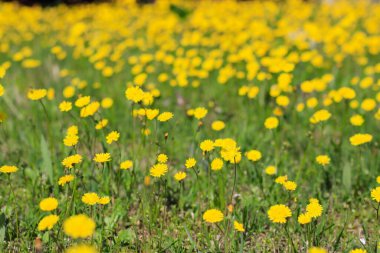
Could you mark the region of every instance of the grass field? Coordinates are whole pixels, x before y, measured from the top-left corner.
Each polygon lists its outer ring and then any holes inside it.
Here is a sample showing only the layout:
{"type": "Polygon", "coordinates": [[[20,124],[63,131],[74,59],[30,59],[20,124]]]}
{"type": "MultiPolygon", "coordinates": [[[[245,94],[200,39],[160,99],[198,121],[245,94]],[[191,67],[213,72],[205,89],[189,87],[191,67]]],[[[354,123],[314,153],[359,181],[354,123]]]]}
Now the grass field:
{"type": "Polygon", "coordinates": [[[292,0],[287,2],[175,1],[158,1],[153,5],[136,6],[132,1],[119,1],[95,5],[59,6],[43,9],[39,7],[22,7],[12,3],[0,3],[0,236],[0,252],[311,252],[342,252],[359,253],[380,251],[380,136],[380,4],[369,1],[339,1],[305,2],[292,0]]]}

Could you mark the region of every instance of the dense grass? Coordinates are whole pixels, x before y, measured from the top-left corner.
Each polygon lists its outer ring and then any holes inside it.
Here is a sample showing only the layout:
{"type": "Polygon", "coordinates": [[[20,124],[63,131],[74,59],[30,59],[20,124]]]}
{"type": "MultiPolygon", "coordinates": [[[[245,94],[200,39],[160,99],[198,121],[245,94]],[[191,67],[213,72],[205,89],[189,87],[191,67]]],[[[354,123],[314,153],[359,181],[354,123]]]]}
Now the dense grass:
{"type": "Polygon", "coordinates": [[[292,1],[282,5],[271,2],[235,3],[231,2],[179,3],[173,5],[159,1],[154,5],[140,7],[124,2],[109,4],[68,7],[61,6],[47,9],[20,7],[14,4],[0,4],[0,81],[5,92],[0,98],[0,165],[15,165],[19,171],[0,174],[1,190],[0,242],[1,252],[61,252],[73,245],[84,243],[95,247],[100,252],[305,252],[313,246],[324,248],[330,252],[348,252],[358,248],[371,252],[379,251],[379,197],[371,196],[371,191],[378,187],[380,162],[378,132],[380,125],[379,92],[380,54],[379,4],[367,2],[335,2],[331,4],[307,3],[292,1]],[[85,238],[75,239],[62,227],[66,219],[77,214],[85,214],[96,222],[96,230],[85,238]],[[304,226],[298,222],[298,216],[305,212],[311,198],[316,198],[323,207],[323,213],[304,226]],[[268,216],[268,209],[277,204],[287,205],[293,214],[284,223],[274,223],[268,216]],[[99,101],[101,105],[95,113],[84,118],[75,102],[82,96],[90,96],[92,102],[99,101]],[[125,90],[138,85],[145,93],[153,96],[151,103],[143,100],[135,103],[126,97],[125,90]],[[151,176],[151,169],[160,153],[168,156],[168,172],[160,177],[151,176]],[[174,117],[168,121],[150,120],[142,113],[149,108],[172,112],[174,117]],[[82,200],[82,196],[90,191],[111,198],[108,204],[87,205],[82,200]],[[203,219],[204,212],[215,207],[225,215],[222,221],[212,224],[203,219]],[[64,144],[67,129],[73,125],[78,127],[79,142],[71,147],[64,144]],[[50,214],[59,215],[59,221],[50,229],[42,231],[38,227],[41,219],[50,214]],[[39,202],[49,196],[58,199],[58,208],[48,212],[40,209],[39,202]],[[349,138],[359,133],[371,134],[372,140],[362,145],[352,145],[349,138]],[[62,164],[63,159],[74,154],[83,155],[83,161],[70,169],[62,164]],[[332,117],[315,124],[310,122],[312,115],[322,109],[328,110],[332,117]],[[281,175],[298,184],[294,191],[274,181],[281,175]],[[27,97],[31,89],[46,89],[47,95],[37,101],[27,97]],[[209,152],[202,151],[201,144],[206,139],[223,143],[209,152]],[[110,153],[112,161],[97,164],[93,159],[97,153],[110,153]],[[279,126],[271,130],[265,127],[266,118],[273,116],[279,120],[279,126]],[[190,110],[201,106],[208,111],[206,117],[195,118],[190,110]],[[219,157],[224,159],[222,170],[211,170],[211,161],[219,157]],[[111,131],[118,131],[121,137],[110,145],[105,139],[111,131]],[[59,178],[70,173],[76,178],[63,186],[58,185],[59,178]],[[59,106],[62,101],[72,102],[72,110],[63,113],[59,106]],[[223,121],[226,127],[218,132],[211,127],[215,120],[223,121]],[[185,168],[185,160],[193,157],[197,162],[194,168],[185,168]],[[315,158],[326,154],[331,161],[323,166],[315,158]],[[132,168],[121,170],[120,165],[125,159],[133,162],[132,168]],[[102,129],[95,129],[100,119],[109,119],[108,125],[102,129]],[[179,182],[173,176],[180,171],[186,172],[186,178],[179,182]],[[251,159],[250,150],[260,151],[261,159],[251,159]],[[233,228],[234,221],[242,223],[245,231],[241,232],[233,228]],[[363,116],[363,124],[350,120],[356,114],[363,116]],[[276,166],[275,174],[265,173],[269,165],[276,166]],[[259,88],[256,94],[247,92],[252,87],[259,88]],[[105,98],[113,99],[111,106],[106,106],[105,98]],[[73,94],[69,94],[68,87],[73,87],[73,94]]]}

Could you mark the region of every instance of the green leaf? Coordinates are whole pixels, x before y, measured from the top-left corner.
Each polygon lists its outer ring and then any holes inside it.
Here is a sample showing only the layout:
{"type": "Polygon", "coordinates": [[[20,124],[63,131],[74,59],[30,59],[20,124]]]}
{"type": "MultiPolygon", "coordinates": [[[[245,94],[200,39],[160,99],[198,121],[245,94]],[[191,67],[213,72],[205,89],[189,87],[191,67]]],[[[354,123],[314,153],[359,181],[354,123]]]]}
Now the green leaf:
{"type": "Polygon", "coordinates": [[[44,136],[41,135],[41,144],[40,144],[42,159],[42,168],[43,170],[46,174],[51,184],[53,184],[53,170],[50,152],[48,146],[48,145],[44,137],[44,136]]]}
{"type": "Polygon", "coordinates": [[[131,229],[124,229],[119,232],[118,235],[117,239],[119,243],[127,243],[131,244],[135,241],[136,237],[136,236],[135,232],[131,229]]]}

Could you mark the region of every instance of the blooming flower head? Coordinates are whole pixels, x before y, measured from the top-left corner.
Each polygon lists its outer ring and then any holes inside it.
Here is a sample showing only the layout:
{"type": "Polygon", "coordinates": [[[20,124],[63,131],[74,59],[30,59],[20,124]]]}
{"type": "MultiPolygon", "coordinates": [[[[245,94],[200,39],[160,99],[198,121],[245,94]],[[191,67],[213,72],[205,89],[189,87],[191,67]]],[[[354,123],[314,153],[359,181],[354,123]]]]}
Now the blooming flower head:
{"type": "Polygon", "coordinates": [[[326,121],[331,117],[331,113],[327,110],[323,109],[314,113],[310,119],[310,122],[314,124],[318,124],[317,123],[326,121]]]}
{"type": "Polygon", "coordinates": [[[210,140],[205,140],[200,143],[200,147],[202,151],[207,152],[212,151],[214,148],[214,142],[210,140]]]}
{"type": "Polygon", "coordinates": [[[82,162],[82,156],[78,154],[74,154],[76,155],[72,155],[67,157],[63,159],[62,164],[64,166],[69,169],[73,168],[74,164],[78,164],[82,162]]]}
{"type": "Polygon", "coordinates": [[[220,170],[221,170],[224,164],[223,160],[219,158],[214,158],[211,163],[211,169],[215,171],[220,170]]]}
{"type": "Polygon", "coordinates": [[[72,108],[72,103],[67,101],[63,101],[59,104],[59,108],[61,112],[67,112],[71,110],[72,108]]]}
{"type": "Polygon", "coordinates": [[[220,131],[224,129],[225,127],[225,123],[223,121],[217,120],[218,121],[214,121],[211,126],[211,128],[215,131],[220,131]]]}
{"type": "Polygon", "coordinates": [[[277,173],[277,168],[275,166],[269,165],[271,166],[267,166],[265,169],[265,173],[268,175],[273,175],[277,173]]]}
{"type": "Polygon", "coordinates": [[[80,113],[80,117],[85,118],[91,116],[93,116],[98,110],[100,106],[100,103],[96,101],[90,103],[81,109],[80,113]]]}
{"type": "Polygon", "coordinates": [[[48,198],[46,198],[40,201],[39,206],[42,211],[50,211],[55,210],[58,206],[58,200],[56,198],[50,197],[48,198]]]}
{"type": "Polygon", "coordinates": [[[95,154],[95,156],[93,160],[96,162],[101,163],[103,163],[111,161],[111,157],[110,153],[97,153],[99,154],[95,154]]]}
{"type": "Polygon", "coordinates": [[[311,202],[307,205],[306,210],[309,216],[313,218],[316,218],[321,216],[323,211],[323,209],[322,205],[319,204],[319,201],[315,200],[317,201],[309,201],[311,202]]]}
{"type": "Polygon", "coordinates": [[[148,119],[148,120],[152,120],[159,114],[159,110],[157,109],[147,109],[145,113],[145,114],[148,119]]]}
{"type": "Polygon", "coordinates": [[[158,121],[163,122],[165,122],[171,119],[172,117],[173,119],[173,113],[169,112],[164,112],[157,116],[158,121]]]}
{"type": "Polygon", "coordinates": [[[241,232],[245,232],[245,230],[243,224],[236,221],[234,221],[234,227],[236,231],[241,232]]]}
{"type": "Polygon", "coordinates": [[[251,150],[247,152],[245,153],[247,154],[245,154],[248,159],[249,160],[254,162],[260,160],[262,156],[261,152],[257,150],[251,150]]]}
{"type": "Polygon", "coordinates": [[[285,181],[283,185],[285,189],[289,191],[293,191],[296,190],[297,186],[297,184],[295,182],[291,181],[285,181]]]}
{"type": "Polygon", "coordinates": [[[120,136],[120,135],[117,131],[113,131],[109,133],[106,137],[106,141],[109,145],[110,144],[113,142],[117,142],[120,136]]]}
{"type": "Polygon", "coordinates": [[[185,167],[189,169],[194,167],[196,164],[196,160],[193,158],[188,158],[185,163],[185,167]]]}
{"type": "Polygon", "coordinates": [[[55,215],[49,215],[47,216],[46,216],[42,219],[41,220],[38,225],[38,230],[41,231],[47,230],[51,230],[55,224],[59,221],[59,216],[55,215]]]}
{"type": "Polygon", "coordinates": [[[90,237],[94,233],[96,225],[94,221],[90,218],[83,214],[78,214],[80,215],[75,215],[70,217],[64,221],[63,225],[63,229],[66,235],[67,235],[75,239],[78,238],[86,238],[90,237]]]}
{"type": "Polygon", "coordinates": [[[290,209],[286,206],[282,204],[278,204],[280,205],[272,205],[268,211],[268,216],[271,221],[275,223],[286,223],[287,220],[286,219],[290,217],[291,217],[292,213],[290,209]]]}
{"type": "Polygon", "coordinates": [[[96,124],[95,129],[99,130],[102,129],[107,126],[108,122],[108,119],[103,119],[101,120],[96,124]]]}
{"type": "Polygon", "coordinates": [[[307,213],[303,213],[298,216],[298,222],[302,225],[304,225],[310,223],[312,218],[309,214],[310,213],[305,212],[307,213]]]}
{"type": "Polygon", "coordinates": [[[63,144],[64,142],[64,145],[69,147],[74,146],[78,143],[79,137],[80,136],[74,135],[67,135],[64,139],[63,144]]]}
{"type": "Polygon", "coordinates": [[[353,115],[350,119],[350,123],[354,126],[360,126],[364,123],[364,119],[361,115],[357,114],[355,115],[353,115]]]}
{"type": "Polygon", "coordinates": [[[97,249],[93,246],[84,244],[78,244],[80,245],[75,245],[68,248],[65,252],[66,253],[98,253],[97,249]]]}
{"type": "Polygon", "coordinates": [[[270,129],[274,129],[278,127],[279,123],[279,122],[278,118],[274,117],[269,117],[265,120],[264,124],[265,128],[270,129]]]}
{"type": "Polygon", "coordinates": [[[7,174],[14,173],[18,171],[18,168],[16,166],[10,165],[4,165],[0,167],[0,172],[3,173],[7,174]]]}
{"type": "Polygon", "coordinates": [[[216,209],[208,209],[203,215],[203,220],[209,223],[216,223],[222,221],[224,219],[224,215],[223,214],[220,210],[216,209]]]}
{"type": "Polygon", "coordinates": [[[371,195],[372,199],[379,203],[380,203],[380,187],[376,187],[375,189],[371,190],[371,195]]]}
{"type": "Polygon", "coordinates": [[[5,89],[4,88],[0,83],[0,97],[4,95],[4,91],[5,89]]]}
{"type": "Polygon", "coordinates": [[[166,163],[168,160],[168,156],[165,154],[159,154],[157,157],[157,161],[160,163],[166,163]]]}
{"type": "Polygon", "coordinates": [[[91,193],[85,193],[82,197],[82,202],[88,205],[93,205],[97,204],[99,200],[99,196],[95,193],[93,192],[89,192],[91,193]]]}
{"type": "Polygon", "coordinates": [[[352,136],[351,136],[349,140],[350,140],[351,145],[356,146],[358,146],[372,141],[373,137],[372,135],[368,134],[364,134],[358,133],[360,134],[356,134],[352,136]]]}
{"type": "Polygon", "coordinates": [[[350,253],[366,253],[368,252],[364,249],[354,249],[349,252],[350,253]]]}
{"type": "Polygon", "coordinates": [[[105,205],[109,203],[110,201],[110,197],[106,196],[99,198],[98,202],[96,203],[103,205],[105,205]]]}
{"type": "Polygon", "coordinates": [[[187,177],[185,176],[187,176],[185,172],[177,172],[174,176],[174,177],[176,181],[181,181],[187,177]]]}
{"type": "Polygon", "coordinates": [[[39,100],[43,98],[47,95],[47,90],[45,89],[30,89],[28,92],[27,97],[31,100],[39,100]]]}
{"type": "Polygon", "coordinates": [[[154,177],[158,177],[158,178],[166,174],[168,170],[168,168],[167,164],[159,164],[161,163],[153,165],[150,169],[150,175],[154,177]]]}
{"type": "Polygon", "coordinates": [[[81,96],[83,97],[79,97],[75,102],[75,106],[81,108],[87,105],[91,102],[91,97],[89,96],[81,96]]]}
{"type": "Polygon", "coordinates": [[[287,175],[283,176],[280,176],[275,179],[275,182],[279,184],[284,185],[285,183],[285,181],[286,183],[288,179],[287,175]]]}
{"type": "Polygon", "coordinates": [[[136,103],[140,102],[144,97],[144,92],[140,87],[136,86],[131,86],[133,87],[128,87],[126,90],[125,95],[127,99],[136,103]]]}
{"type": "Polygon", "coordinates": [[[133,162],[130,160],[127,160],[123,161],[120,165],[120,169],[127,170],[133,167],[133,162]]]}
{"type": "Polygon", "coordinates": [[[326,249],[318,247],[311,247],[310,249],[309,247],[308,253],[328,253],[328,251],[326,249]]]}
{"type": "Polygon", "coordinates": [[[75,177],[72,175],[66,175],[61,177],[60,176],[58,183],[61,186],[63,186],[68,183],[74,180],[75,177]]]}
{"type": "Polygon", "coordinates": [[[203,107],[197,107],[194,111],[194,117],[199,120],[203,118],[207,115],[208,111],[208,110],[203,107]]]}
{"type": "Polygon", "coordinates": [[[316,159],[317,163],[323,166],[325,166],[329,164],[330,164],[330,157],[326,155],[320,155],[316,157],[316,159]]]}

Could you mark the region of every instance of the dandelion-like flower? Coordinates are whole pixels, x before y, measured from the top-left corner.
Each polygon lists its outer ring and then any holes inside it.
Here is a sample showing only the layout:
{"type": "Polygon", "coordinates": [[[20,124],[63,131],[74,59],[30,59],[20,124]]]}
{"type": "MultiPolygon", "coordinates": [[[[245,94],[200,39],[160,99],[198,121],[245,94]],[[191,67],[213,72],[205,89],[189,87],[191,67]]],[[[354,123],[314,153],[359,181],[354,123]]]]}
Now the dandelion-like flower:
{"type": "Polygon", "coordinates": [[[41,219],[41,220],[38,225],[38,230],[41,231],[47,230],[51,230],[54,226],[59,220],[59,216],[55,215],[49,215],[41,219]]]}
{"type": "Polygon", "coordinates": [[[203,220],[209,223],[217,223],[223,220],[224,219],[224,215],[223,214],[220,210],[216,209],[208,209],[203,215],[203,220]]]}
{"type": "Polygon", "coordinates": [[[111,161],[111,157],[110,153],[99,153],[94,155],[96,156],[93,159],[94,161],[99,163],[103,163],[111,161]]]}
{"type": "Polygon", "coordinates": [[[280,204],[278,205],[271,206],[269,210],[268,211],[268,216],[271,221],[275,223],[286,223],[287,221],[286,219],[290,217],[291,217],[292,213],[290,209],[286,205],[280,204]]]}
{"type": "Polygon", "coordinates": [[[75,239],[78,238],[86,238],[90,237],[94,233],[96,225],[94,221],[90,218],[87,216],[83,214],[78,214],[80,215],[75,215],[70,217],[64,221],[63,225],[63,229],[66,235],[67,235],[75,239]]]}

